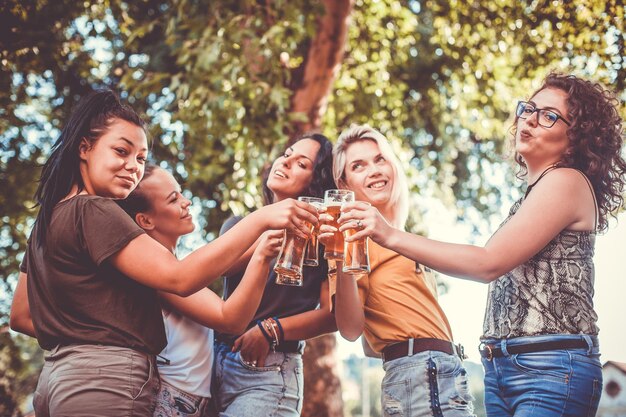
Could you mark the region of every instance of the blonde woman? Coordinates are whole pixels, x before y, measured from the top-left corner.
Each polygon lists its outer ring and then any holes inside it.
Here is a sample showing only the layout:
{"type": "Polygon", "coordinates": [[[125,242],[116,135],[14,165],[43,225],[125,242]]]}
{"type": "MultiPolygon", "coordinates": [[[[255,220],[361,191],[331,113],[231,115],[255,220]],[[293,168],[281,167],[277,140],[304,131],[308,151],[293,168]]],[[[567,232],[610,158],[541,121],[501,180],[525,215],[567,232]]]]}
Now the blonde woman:
{"type": "MultiPolygon", "coordinates": [[[[362,333],[373,350],[382,356],[385,375],[382,384],[382,405],[385,415],[434,416],[471,416],[473,411],[472,398],[468,389],[466,372],[462,364],[462,349],[453,343],[452,332],[445,314],[438,303],[436,282],[430,270],[410,259],[370,241],[369,248],[371,273],[358,277],[342,273],[339,261],[335,295],[335,315],[338,328],[343,337],[354,341],[362,333]]],[[[338,187],[354,190],[356,202],[352,204],[361,210],[374,209],[389,224],[403,230],[408,214],[408,189],[402,169],[387,140],[380,132],[368,126],[353,125],[341,134],[333,150],[333,174],[338,187]]],[[[325,241],[336,228],[322,224],[320,241],[325,241]]],[[[363,223],[356,221],[349,225],[360,229],[363,223]]]]}
{"type": "Polygon", "coordinates": [[[623,122],[618,111],[618,101],[612,93],[598,84],[570,75],[550,74],[528,100],[516,103],[512,141],[515,148],[515,159],[525,177],[525,195],[512,206],[508,216],[484,247],[437,242],[390,226],[383,213],[356,204],[345,207],[341,229],[358,225],[362,229],[350,238],[357,239],[367,236],[379,244],[449,275],[490,284],[483,331],[481,353],[485,370],[485,402],[488,416],[592,416],[596,413],[602,388],[602,377],[599,353],[597,318],[593,303],[594,269],[593,256],[596,231],[606,229],[609,215],[623,206],[623,193],[626,180],[626,162],[623,158],[623,122]]]}

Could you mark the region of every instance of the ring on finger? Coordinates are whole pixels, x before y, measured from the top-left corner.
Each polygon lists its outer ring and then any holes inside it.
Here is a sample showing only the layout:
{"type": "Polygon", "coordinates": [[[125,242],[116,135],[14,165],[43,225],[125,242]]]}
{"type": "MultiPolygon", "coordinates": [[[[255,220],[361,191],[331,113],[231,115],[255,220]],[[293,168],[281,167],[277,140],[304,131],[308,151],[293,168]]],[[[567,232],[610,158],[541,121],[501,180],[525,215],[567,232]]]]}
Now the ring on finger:
{"type": "Polygon", "coordinates": [[[361,229],[362,227],[363,229],[363,225],[360,219],[358,220],[357,220],[356,224],[357,228],[361,229]]]}

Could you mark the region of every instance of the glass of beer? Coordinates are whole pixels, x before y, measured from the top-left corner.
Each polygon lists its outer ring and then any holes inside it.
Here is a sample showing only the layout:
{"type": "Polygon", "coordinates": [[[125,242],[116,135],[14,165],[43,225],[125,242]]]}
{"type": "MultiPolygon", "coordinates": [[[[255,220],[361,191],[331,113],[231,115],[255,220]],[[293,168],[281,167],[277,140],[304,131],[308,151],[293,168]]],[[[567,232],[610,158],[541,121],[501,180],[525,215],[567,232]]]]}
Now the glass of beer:
{"type": "MultiPolygon", "coordinates": [[[[318,226],[314,226],[310,237],[306,245],[305,251],[305,255],[303,263],[304,266],[319,266],[318,257],[318,251],[319,246],[317,237],[318,231],[318,226]]],[[[320,198],[310,197],[299,197],[298,200],[312,204],[318,211],[318,213],[325,210],[324,204],[324,200],[320,198]]]]}
{"type": "MultiPolygon", "coordinates": [[[[350,242],[344,241],[344,261],[342,271],[347,274],[354,274],[369,273],[370,269],[368,249],[368,238],[366,237],[355,241],[350,242]]],[[[360,229],[351,228],[344,231],[343,234],[344,239],[356,234],[360,229]]],[[[361,203],[368,204],[367,202],[359,202],[361,203]]]]}
{"type": "MultiPolygon", "coordinates": [[[[329,224],[339,229],[339,225],[337,221],[341,214],[340,210],[343,203],[353,202],[355,197],[353,192],[349,190],[334,189],[325,191],[324,203],[327,213],[333,217],[333,221],[329,224]]],[[[343,260],[344,244],[343,236],[341,232],[338,231],[334,233],[332,241],[325,247],[324,258],[326,259],[343,260]]]]}
{"type": "MultiPolygon", "coordinates": [[[[277,274],[276,283],[281,285],[302,286],[303,282],[302,271],[305,254],[305,250],[309,237],[302,237],[289,230],[284,231],[283,245],[279,254],[274,270],[277,274]]],[[[313,224],[308,224],[307,227],[311,232],[313,229],[313,224]]],[[[302,202],[304,197],[300,197],[299,200],[302,202]]]]}

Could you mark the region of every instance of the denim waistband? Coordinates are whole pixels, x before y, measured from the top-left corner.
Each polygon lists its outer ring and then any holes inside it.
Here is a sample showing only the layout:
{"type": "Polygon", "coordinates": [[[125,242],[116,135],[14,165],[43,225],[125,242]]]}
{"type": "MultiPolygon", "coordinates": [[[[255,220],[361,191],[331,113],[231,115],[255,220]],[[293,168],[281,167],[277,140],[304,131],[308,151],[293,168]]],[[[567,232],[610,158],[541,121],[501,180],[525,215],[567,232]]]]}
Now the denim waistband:
{"type": "MultiPolygon", "coordinates": [[[[283,353],[298,353],[302,354],[304,350],[305,344],[303,341],[283,341],[282,343],[276,346],[275,351],[283,353]]],[[[215,334],[215,342],[223,344],[229,347],[232,347],[235,341],[239,336],[230,336],[222,334],[215,334]]]]}
{"type": "Polygon", "coordinates": [[[574,335],[555,334],[555,335],[524,336],[520,337],[505,339],[498,339],[488,338],[482,339],[478,349],[482,353],[487,345],[498,348],[504,356],[510,356],[507,347],[545,343],[546,342],[579,341],[585,342],[582,345],[587,347],[587,352],[591,353],[599,348],[599,341],[597,336],[584,334],[574,335]]]}

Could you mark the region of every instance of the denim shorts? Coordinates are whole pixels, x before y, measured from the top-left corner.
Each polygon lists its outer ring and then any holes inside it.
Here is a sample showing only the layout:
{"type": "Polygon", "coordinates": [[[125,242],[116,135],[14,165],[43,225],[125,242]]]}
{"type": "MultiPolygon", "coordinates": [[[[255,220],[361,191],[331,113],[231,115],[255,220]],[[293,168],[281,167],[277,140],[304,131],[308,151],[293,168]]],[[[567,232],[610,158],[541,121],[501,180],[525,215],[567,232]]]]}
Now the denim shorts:
{"type": "Polygon", "coordinates": [[[436,351],[427,351],[385,362],[383,366],[385,373],[382,383],[381,396],[382,409],[385,416],[394,417],[412,417],[423,416],[446,417],[464,417],[473,416],[473,398],[469,390],[467,374],[460,359],[456,356],[436,351]]]}
{"type": "Polygon", "coordinates": [[[596,337],[583,335],[547,335],[543,336],[522,337],[507,339],[488,339],[485,343],[501,346],[504,356],[489,359],[483,358],[482,362],[485,370],[485,405],[488,417],[525,416],[557,417],[568,416],[575,417],[595,416],[602,390],[602,372],[597,341],[596,337]],[[588,344],[588,348],[553,350],[515,354],[508,354],[505,347],[523,344],[551,341],[576,340],[585,340],[588,344]]]}
{"type": "Polygon", "coordinates": [[[156,403],[156,408],[153,417],[203,417],[208,404],[209,398],[192,395],[173,386],[161,380],[161,387],[157,396],[156,403]]]}
{"type": "Polygon", "coordinates": [[[215,348],[215,360],[213,372],[212,389],[216,410],[220,417],[264,416],[273,417],[299,417],[302,408],[303,388],[303,365],[301,353],[269,352],[263,367],[255,367],[244,363],[239,352],[231,352],[230,346],[216,341],[215,348]]]}

